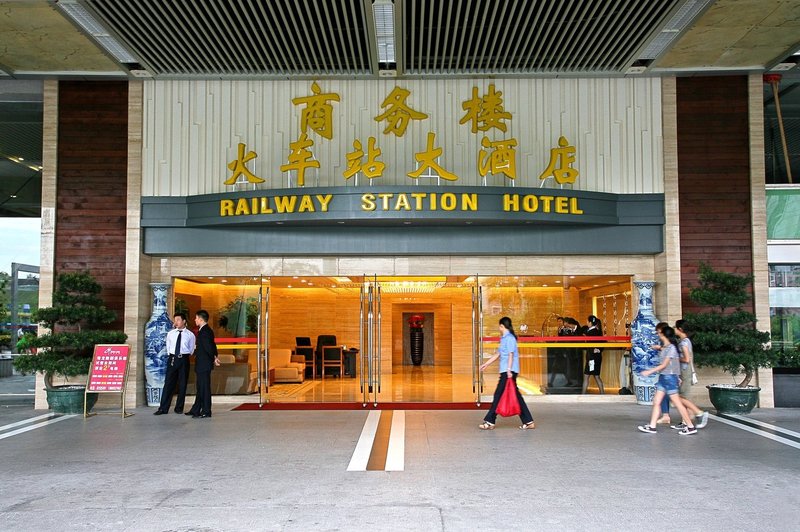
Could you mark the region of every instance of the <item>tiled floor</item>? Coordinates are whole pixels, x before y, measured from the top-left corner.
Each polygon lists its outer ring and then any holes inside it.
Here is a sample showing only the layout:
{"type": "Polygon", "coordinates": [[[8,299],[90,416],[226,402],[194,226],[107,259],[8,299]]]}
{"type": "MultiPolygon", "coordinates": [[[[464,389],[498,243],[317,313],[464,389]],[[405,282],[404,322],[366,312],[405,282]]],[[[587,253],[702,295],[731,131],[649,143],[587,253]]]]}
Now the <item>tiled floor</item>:
{"type": "MultiPolygon", "coordinates": [[[[713,418],[696,436],[681,437],[667,427],[653,435],[637,432],[636,425],[645,421],[650,409],[631,403],[552,404],[543,396],[530,401],[537,426],[533,431],[518,431],[518,418],[501,419],[492,432],[477,429],[482,412],[409,410],[392,416],[389,438],[403,427],[401,466],[389,471],[389,448],[384,470],[348,470],[369,419],[390,417],[377,411],[237,412],[215,403],[213,418],[193,420],[183,415],[152,416],[152,409],[138,408],[128,420],[116,416],[76,417],[45,425],[38,419],[27,424],[38,428],[0,440],[4,463],[0,471],[0,528],[7,530],[213,531],[292,530],[468,531],[521,530],[527,531],[758,530],[762,532],[796,530],[800,515],[797,499],[797,480],[800,476],[800,448],[764,436],[775,429],[754,433],[713,418]]],[[[764,409],[747,417],[778,426],[785,440],[800,446],[800,410],[764,409]]],[[[10,414],[0,408],[0,436],[18,429],[21,411],[10,414]]],[[[29,410],[31,419],[45,412],[29,410]]]]}

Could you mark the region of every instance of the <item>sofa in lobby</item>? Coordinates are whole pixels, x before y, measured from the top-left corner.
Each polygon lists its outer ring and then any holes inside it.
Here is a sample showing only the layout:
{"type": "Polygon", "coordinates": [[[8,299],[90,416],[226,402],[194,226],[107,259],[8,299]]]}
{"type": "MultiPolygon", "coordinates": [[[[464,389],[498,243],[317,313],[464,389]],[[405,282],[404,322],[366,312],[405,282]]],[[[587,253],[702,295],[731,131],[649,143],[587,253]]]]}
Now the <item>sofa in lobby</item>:
{"type": "Polygon", "coordinates": [[[269,355],[269,370],[274,383],[303,383],[305,374],[306,362],[304,355],[293,355],[291,349],[277,348],[270,348],[269,355]]]}
{"type": "MultiPolygon", "coordinates": [[[[214,368],[211,374],[211,388],[212,394],[221,395],[229,395],[246,394],[255,392],[257,387],[257,373],[252,371],[248,362],[236,362],[235,357],[229,354],[219,354],[221,365],[214,368]]],[[[196,375],[194,369],[194,361],[191,359],[187,389],[187,394],[192,395],[196,393],[196,375]]]]}

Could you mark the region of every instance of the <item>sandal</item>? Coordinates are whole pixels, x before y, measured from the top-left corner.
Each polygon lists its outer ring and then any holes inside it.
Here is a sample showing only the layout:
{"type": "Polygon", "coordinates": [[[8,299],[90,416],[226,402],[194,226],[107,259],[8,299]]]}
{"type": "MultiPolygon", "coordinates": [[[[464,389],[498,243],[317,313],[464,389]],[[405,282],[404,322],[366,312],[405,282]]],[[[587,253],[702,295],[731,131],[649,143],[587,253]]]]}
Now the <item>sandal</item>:
{"type": "Polygon", "coordinates": [[[483,430],[491,430],[495,428],[495,425],[491,423],[487,422],[483,422],[483,423],[479,425],[479,428],[483,430]]]}
{"type": "Polygon", "coordinates": [[[522,430],[534,429],[535,428],[535,424],[534,421],[530,421],[532,422],[529,422],[519,426],[519,429],[522,430]]]}

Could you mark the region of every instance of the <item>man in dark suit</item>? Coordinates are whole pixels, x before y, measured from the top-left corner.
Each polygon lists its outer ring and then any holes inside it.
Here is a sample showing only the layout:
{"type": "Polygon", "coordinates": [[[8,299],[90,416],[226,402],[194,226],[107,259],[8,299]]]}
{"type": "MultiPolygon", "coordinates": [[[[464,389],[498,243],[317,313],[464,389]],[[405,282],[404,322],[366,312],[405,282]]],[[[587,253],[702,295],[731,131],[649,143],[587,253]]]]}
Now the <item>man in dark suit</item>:
{"type": "Polygon", "coordinates": [[[217,348],[214,338],[214,333],[208,324],[209,316],[208,312],[204,310],[197,310],[195,318],[195,322],[198,327],[195,355],[196,391],[195,401],[190,411],[185,414],[192,415],[192,418],[211,418],[211,372],[215,366],[220,366],[217,348]]]}

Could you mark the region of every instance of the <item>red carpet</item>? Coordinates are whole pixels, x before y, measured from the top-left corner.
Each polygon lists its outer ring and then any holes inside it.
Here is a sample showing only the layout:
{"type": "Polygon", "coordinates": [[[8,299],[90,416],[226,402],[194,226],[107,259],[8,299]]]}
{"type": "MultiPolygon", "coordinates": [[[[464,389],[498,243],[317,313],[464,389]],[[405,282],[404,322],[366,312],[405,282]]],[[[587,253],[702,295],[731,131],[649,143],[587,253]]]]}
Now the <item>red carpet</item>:
{"type": "Polygon", "coordinates": [[[480,408],[473,402],[446,403],[412,402],[379,403],[376,408],[371,402],[365,407],[360,403],[293,403],[287,402],[285,403],[265,403],[260,406],[256,403],[244,403],[232,409],[234,411],[260,411],[295,410],[418,410],[487,410],[491,403],[482,403],[480,408]]]}

